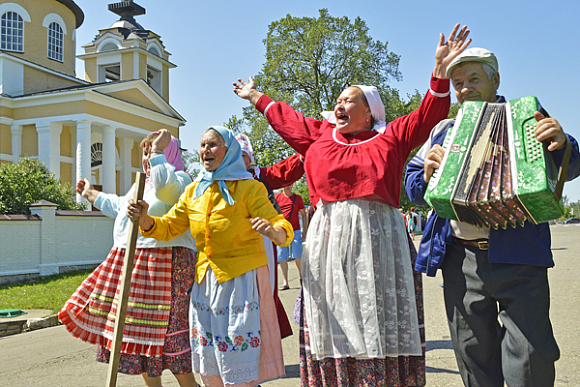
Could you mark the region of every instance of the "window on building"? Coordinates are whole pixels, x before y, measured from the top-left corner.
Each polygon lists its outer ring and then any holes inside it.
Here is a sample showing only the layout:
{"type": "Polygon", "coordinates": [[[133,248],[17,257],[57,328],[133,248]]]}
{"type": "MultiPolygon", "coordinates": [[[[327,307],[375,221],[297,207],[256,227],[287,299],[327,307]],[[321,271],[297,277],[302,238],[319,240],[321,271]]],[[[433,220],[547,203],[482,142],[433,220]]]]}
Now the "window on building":
{"type": "Polygon", "coordinates": [[[121,80],[121,68],[120,64],[110,64],[108,65],[99,66],[98,83],[110,82],[115,82],[121,80]]]}
{"type": "Polygon", "coordinates": [[[23,20],[21,16],[15,12],[8,11],[1,16],[1,22],[0,47],[2,50],[23,52],[23,20]]]}
{"type": "Polygon", "coordinates": [[[63,30],[60,25],[56,22],[52,22],[49,26],[48,31],[48,58],[63,62],[63,30]]]}
{"type": "Polygon", "coordinates": [[[157,93],[161,94],[162,92],[161,87],[162,83],[161,80],[162,72],[149,66],[147,68],[147,82],[157,93]]]}

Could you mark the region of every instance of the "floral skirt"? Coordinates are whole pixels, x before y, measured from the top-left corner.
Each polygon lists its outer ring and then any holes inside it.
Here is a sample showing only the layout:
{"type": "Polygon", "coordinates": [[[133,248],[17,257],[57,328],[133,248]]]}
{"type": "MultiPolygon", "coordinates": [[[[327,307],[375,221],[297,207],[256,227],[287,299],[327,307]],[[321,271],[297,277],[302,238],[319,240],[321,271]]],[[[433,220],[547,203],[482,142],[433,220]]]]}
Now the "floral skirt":
{"type": "MultiPolygon", "coordinates": [[[[196,259],[194,250],[182,247],[151,249],[137,249],[136,254],[119,367],[119,372],[127,374],[140,374],[146,372],[151,377],[160,376],[164,369],[168,369],[175,374],[191,373],[191,352],[189,344],[188,329],[189,291],[193,282],[193,273],[196,259]]],[[[118,294],[116,288],[120,282],[124,249],[113,248],[107,258],[83,283],[59,313],[59,317],[68,330],[76,337],[99,346],[97,350],[97,361],[108,362],[114,324],[118,294]]]]}
{"type": "Polygon", "coordinates": [[[199,373],[204,386],[237,386],[250,387],[261,382],[277,378],[285,374],[280,333],[270,282],[268,266],[263,266],[219,284],[210,266],[201,284],[193,283],[190,312],[191,339],[193,370],[199,373]]]}
{"type": "MultiPolygon", "coordinates": [[[[310,343],[307,324],[304,318],[304,311],[302,299],[302,290],[300,291],[293,316],[300,324],[300,359],[302,387],[334,386],[343,387],[352,386],[385,387],[420,387],[426,385],[425,370],[425,336],[423,298],[422,275],[415,271],[413,276],[420,334],[423,351],[422,356],[407,356],[389,357],[382,359],[357,359],[351,357],[334,359],[328,358],[318,361],[313,359],[310,353],[310,343]]],[[[411,238],[407,235],[411,256],[411,261],[413,268],[417,257],[417,252],[411,238]]]]}

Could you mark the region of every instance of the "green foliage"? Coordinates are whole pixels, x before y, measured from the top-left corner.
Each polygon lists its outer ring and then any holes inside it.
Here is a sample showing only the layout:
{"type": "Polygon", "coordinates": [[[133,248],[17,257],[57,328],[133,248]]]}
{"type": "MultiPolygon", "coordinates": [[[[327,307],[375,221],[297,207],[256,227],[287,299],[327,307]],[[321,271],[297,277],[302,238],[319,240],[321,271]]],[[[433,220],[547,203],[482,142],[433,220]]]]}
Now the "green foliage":
{"type": "MultiPolygon", "coordinates": [[[[366,24],[360,17],[352,20],[346,17],[332,17],[326,9],[321,9],[317,18],[287,16],[270,24],[267,36],[263,41],[266,48],[266,61],[262,69],[254,78],[258,89],[276,101],[284,101],[306,116],[321,119],[320,112],[333,109],[337,98],[344,89],[353,84],[375,85],[384,104],[387,122],[410,113],[419,107],[423,95],[417,91],[405,100],[400,96],[398,90],[389,86],[390,82],[403,79],[399,69],[399,56],[388,50],[388,43],[374,40],[370,35],[366,24]]],[[[253,107],[244,108],[243,121],[234,116],[226,126],[237,132],[245,132],[252,142],[257,164],[261,166],[269,166],[293,154],[293,150],[270,128],[266,119],[253,107]]],[[[294,191],[300,194],[307,202],[308,189],[303,179],[295,184],[294,191]]],[[[412,206],[428,211],[428,206],[417,206],[410,203],[402,187],[401,204],[406,210],[412,206]]],[[[455,103],[450,114],[455,115],[459,106],[455,103]]],[[[417,153],[415,149],[408,160],[417,153]]]]}
{"type": "MultiPolygon", "coordinates": [[[[289,15],[270,24],[268,33],[264,43],[266,47],[266,61],[260,73],[254,77],[258,89],[275,100],[286,102],[308,117],[321,118],[320,112],[333,109],[337,98],[344,89],[353,84],[373,85],[377,87],[386,106],[387,121],[400,115],[401,102],[397,90],[391,88],[388,84],[391,80],[401,80],[401,74],[398,69],[399,63],[399,56],[389,51],[386,42],[375,41],[369,36],[367,24],[359,17],[352,21],[346,17],[331,17],[326,9],[320,9],[318,18],[304,17],[300,18],[289,15]]],[[[294,153],[280,137],[270,129],[264,117],[251,106],[244,110],[244,119],[259,165],[271,165],[289,156],[294,153]]]]}
{"type": "Polygon", "coordinates": [[[93,270],[86,271],[78,271],[47,277],[34,283],[30,283],[14,285],[0,286],[0,304],[3,308],[12,309],[50,309],[54,313],[58,312],[82,282],[93,270]]]}
{"type": "Polygon", "coordinates": [[[185,171],[189,173],[195,180],[201,168],[200,165],[200,158],[199,151],[194,149],[190,151],[182,151],[182,159],[184,166],[185,171]]]}
{"type": "Polygon", "coordinates": [[[46,200],[58,205],[57,210],[84,210],[87,204],[75,202],[75,192],[72,186],[68,183],[64,184],[51,173],[40,161],[23,157],[17,164],[2,164],[0,167],[0,214],[30,214],[29,205],[42,200],[46,200]]]}

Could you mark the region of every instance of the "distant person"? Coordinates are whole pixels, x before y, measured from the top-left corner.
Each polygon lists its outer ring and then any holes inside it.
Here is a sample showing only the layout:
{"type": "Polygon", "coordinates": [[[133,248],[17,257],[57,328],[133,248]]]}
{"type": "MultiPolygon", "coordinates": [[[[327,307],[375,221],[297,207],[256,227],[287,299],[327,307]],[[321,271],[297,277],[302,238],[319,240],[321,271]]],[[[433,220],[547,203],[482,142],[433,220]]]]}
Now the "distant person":
{"type": "MultiPolygon", "coordinates": [[[[429,217],[424,231],[416,269],[434,277],[438,268],[442,269],[444,281],[444,296],[449,327],[459,370],[465,386],[476,387],[530,386],[547,387],[554,385],[555,373],[554,363],[559,359],[559,350],[554,337],[549,316],[550,298],[547,269],[554,265],[550,248],[551,241],[548,223],[534,224],[526,222],[524,226],[501,228],[496,230],[441,218],[434,212],[429,217]]],[[[500,81],[497,58],[491,51],[481,48],[470,48],[455,58],[447,68],[447,75],[455,89],[455,94],[460,105],[467,101],[506,102],[505,98],[497,94],[500,81]]],[[[441,146],[447,132],[456,122],[452,119],[445,119],[434,127],[428,140],[408,165],[405,180],[406,192],[412,202],[425,205],[424,195],[434,170],[440,167],[444,152],[441,146]]],[[[580,160],[577,141],[571,136],[566,135],[558,121],[536,112],[535,138],[546,143],[557,165],[561,165],[566,143],[570,142],[573,148],[566,179],[571,180],[580,174],[580,160]]]]}
{"type": "Polygon", "coordinates": [[[278,263],[282,277],[282,284],[279,290],[285,290],[289,289],[288,272],[288,262],[290,258],[295,261],[298,271],[301,283],[301,261],[303,248],[302,243],[302,235],[300,221],[300,217],[306,222],[306,212],[304,203],[302,197],[292,192],[293,183],[283,188],[282,192],[278,193],[275,197],[284,215],[285,219],[289,221],[292,225],[294,230],[294,238],[289,247],[282,247],[278,246],[277,250],[278,258],[278,263]]]}
{"type": "Polygon", "coordinates": [[[266,236],[279,245],[289,245],[293,238],[292,227],[269,201],[266,188],[248,172],[242,158],[242,150],[232,131],[220,126],[215,126],[202,133],[200,156],[204,169],[193,184],[188,186],[176,205],[162,217],[148,216],[148,203],[140,201],[138,206],[131,199],[127,213],[132,220],[138,219],[141,232],[144,236],[161,240],[168,240],[184,233],[193,235],[198,253],[194,282],[191,290],[190,329],[193,369],[199,373],[204,386],[253,386],[263,381],[275,379],[285,374],[280,332],[270,281],[268,262],[262,235],[266,236]]]}
{"type": "MultiPolygon", "coordinates": [[[[193,283],[195,261],[194,244],[191,234],[186,233],[164,241],[158,241],[138,235],[128,306],[118,371],[125,374],[141,374],[147,387],[161,387],[161,374],[164,369],[169,369],[175,376],[181,387],[197,386],[192,371],[188,318],[189,310],[189,291],[193,283]]],[[[113,248],[105,260],[79,287],[59,312],[59,319],[75,337],[89,343],[98,345],[97,361],[108,363],[113,336],[121,276],[130,220],[126,214],[127,203],[134,195],[134,186],[122,197],[97,191],[88,180],[78,181],[76,191],[106,215],[115,218],[113,248]]],[[[147,176],[143,198],[150,204],[150,212],[158,216],[166,214],[192,181],[192,177],[185,172],[177,139],[164,129],[151,134],[141,142],[143,169],[147,176]]]]}

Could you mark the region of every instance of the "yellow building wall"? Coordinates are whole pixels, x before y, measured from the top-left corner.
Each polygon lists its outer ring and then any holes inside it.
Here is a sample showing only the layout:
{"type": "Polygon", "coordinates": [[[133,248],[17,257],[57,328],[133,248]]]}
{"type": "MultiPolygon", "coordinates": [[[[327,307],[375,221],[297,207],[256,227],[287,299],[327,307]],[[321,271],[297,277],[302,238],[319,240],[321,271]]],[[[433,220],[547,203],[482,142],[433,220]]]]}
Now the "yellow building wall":
{"type": "Polygon", "coordinates": [[[60,178],[63,183],[67,183],[67,182],[74,186],[75,186],[76,182],[75,181],[73,185],[73,178],[72,173],[73,167],[72,169],[72,164],[63,162],[61,162],[60,165],[60,178]]]}
{"type": "Polygon", "coordinates": [[[60,115],[75,114],[83,112],[86,102],[84,101],[75,101],[73,102],[49,104],[31,107],[17,108],[13,110],[14,119],[17,120],[41,118],[54,116],[56,111],[60,115]]]}
{"type": "MultiPolygon", "coordinates": [[[[142,166],[142,158],[141,149],[139,145],[140,141],[139,142],[135,142],[131,152],[131,163],[132,167],[137,168],[141,168],[142,166]]],[[[132,178],[133,182],[135,177],[133,173],[132,178]]]]}
{"type": "Polygon", "coordinates": [[[121,54],[121,70],[122,68],[121,80],[128,80],[138,78],[133,74],[134,72],[134,67],[133,63],[134,63],[133,59],[134,55],[133,52],[126,52],[121,54]]]}
{"type": "Polygon", "coordinates": [[[35,125],[24,125],[22,133],[22,145],[21,156],[32,157],[38,156],[38,137],[35,125]]]}
{"type": "Polygon", "coordinates": [[[27,94],[63,88],[80,85],[81,83],[69,79],[63,78],[47,72],[28,66],[24,66],[24,78],[23,93],[27,94]]]}
{"type": "Polygon", "coordinates": [[[139,63],[139,78],[141,78],[147,81],[147,57],[146,55],[142,53],[138,53],[139,63]]]}
{"type": "Polygon", "coordinates": [[[0,153],[7,154],[12,154],[12,138],[11,129],[9,125],[1,124],[0,125],[0,153]]]}
{"type": "Polygon", "coordinates": [[[131,114],[126,111],[112,107],[98,104],[91,102],[86,102],[85,107],[85,113],[136,127],[150,131],[155,131],[162,128],[165,128],[169,130],[173,133],[178,131],[176,127],[174,127],[163,125],[156,121],[148,119],[139,115],[131,114]]]}
{"type": "Polygon", "coordinates": [[[169,103],[169,70],[168,66],[163,65],[163,72],[162,76],[164,77],[162,78],[163,86],[162,91],[163,89],[163,94],[162,96],[164,100],[168,103],[169,103]]]}
{"type": "Polygon", "coordinates": [[[13,118],[13,109],[5,106],[0,106],[0,117],[9,118],[13,118]]]}
{"type": "Polygon", "coordinates": [[[71,128],[67,126],[63,126],[60,137],[60,155],[62,156],[69,157],[73,157],[72,141],[71,128]]]}
{"type": "Polygon", "coordinates": [[[89,82],[93,83],[97,83],[98,80],[97,75],[97,59],[95,58],[89,58],[84,60],[84,66],[85,70],[84,79],[89,82]]]}
{"type": "Polygon", "coordinates": [[[23,7],[29,14],[31,22],[24,22],[24,53],[11,52],[11,54],[41,65],[67,74],[73,76],[75,75],[75,62],[73,37],[76,24],[76,20],[72,11],[63,4],[55,0],[10,0],[23,7]],[[56,13],[62,18],[66,26],[67,33],[63,35],[63,63],[48,58],[48,28],[43,26],[43,21],[46,15],[56,13]]]}
{"type": "Polygon", "coordinates": [[[134,90],[127,90],[106,94],[116,98],[139,105],[158,112],[162,113],[162,111],[154,104],[143,94],[140,91],[132,89],[134,90]]]}

